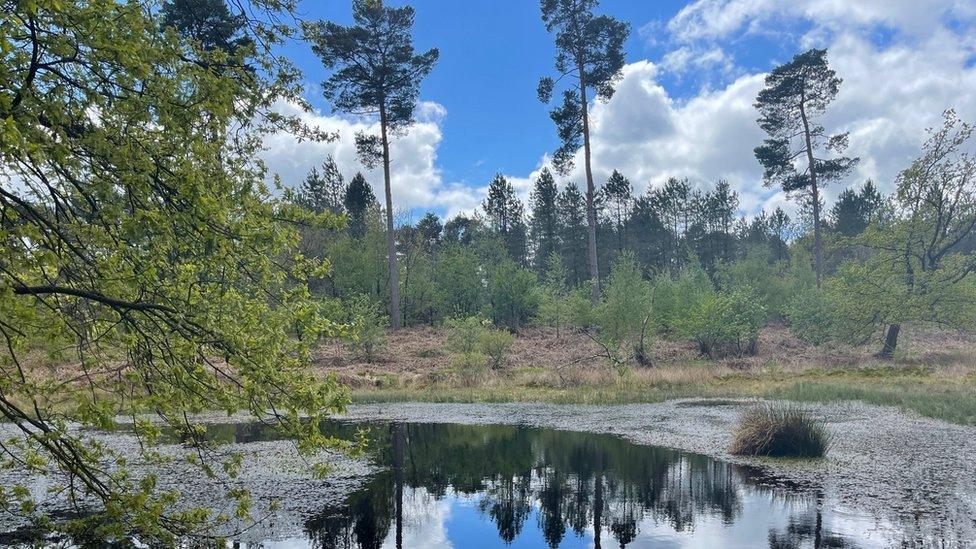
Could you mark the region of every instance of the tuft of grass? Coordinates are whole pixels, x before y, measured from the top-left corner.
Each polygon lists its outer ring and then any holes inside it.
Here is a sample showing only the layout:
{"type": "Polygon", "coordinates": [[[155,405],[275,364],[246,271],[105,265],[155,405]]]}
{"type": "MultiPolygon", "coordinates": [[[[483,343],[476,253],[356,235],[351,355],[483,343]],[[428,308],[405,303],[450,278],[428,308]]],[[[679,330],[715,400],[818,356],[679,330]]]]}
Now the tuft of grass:
{"type": "Polygon", "coordinates": [[[792,405],[767,405],[757,406],[745,412],[736,426],[730,452],[735,455],[779,457],[816,458],[825,456],[830,444],[830,436],[824,422],[816,419],[802,409],[792,405]]]}

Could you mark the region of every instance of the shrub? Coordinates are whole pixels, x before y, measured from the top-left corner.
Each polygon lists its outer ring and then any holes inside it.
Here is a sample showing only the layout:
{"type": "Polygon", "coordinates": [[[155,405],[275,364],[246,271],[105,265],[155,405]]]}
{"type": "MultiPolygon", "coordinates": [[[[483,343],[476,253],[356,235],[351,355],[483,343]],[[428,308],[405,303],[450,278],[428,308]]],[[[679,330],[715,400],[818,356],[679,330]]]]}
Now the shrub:
{"type": "Polygon", "coordinates": [[[834,338],[836,331],[836,321],[833,307],[825,293],[813,288],[796,293],[783,310],[790,331],[793,335],[802,340],[817,346],[821,345],[834,338]]]}
{"type": "Polygon", "coordinates": [[[570,291],[566,281],[567,272],[559,255],[553,252],[547,260],[547,266],[545,275],[541,285],[536,289],[537,295],[538,309],[536,315],[536,320],[539,325],[555,327],[557,340],[560,336],[560,331],[568,322],[571,314],[570,291]]]}
{"type": "Polygon", "coordinates": [[[824,457],[830,445],[830,436],[824,422],[816,419],[803,410],[791,405],[760,405],[745,412],[736,426],[730,452],[735,455],[767,456],[772,457],[800,457],[807,458],[824,457]]]}
{"type": "Polygon", "coordinates": [[[478,338],[478,351],[488,357],[491,367],[496,370],[500,369],[504,364],[515,339],[513,335],[507,331],[485,327],[482,331],[478,338]]]}
{"type": "Polygon", "coordinates": [[[672,279],[668,274],[659,275],[654,283],[654,300],[653,319],[655,329],[665,335],[678,335],[678,325],[681,319],[687,315],[688,310],[695,307],[704,299],[714,294],[714,287],[706,272],[702,269],[696,263],[682,270],[676,279],[672,279]]]}
{"type": "Polygon", "coordinates": [[[518,265],[509,258],[504,258],[491,272],[488,282],[488,289],[491,317],[495,323],[506,326],[512,331],[516,331],[529,319],[534,315],[538,306],[538,294],[535,290],[536,284],[536,277],[534,273],[518,265]]]}
{"type": "Polygon", "coordinates": [[[350,343],[351,348],[355,351],[365,360],[370,363],[375,360],[377,351],[385,344],[385,329],[388,319],[382,312],[381,305],[365,295],[359,295],[346,301],[345,305],[352,332],[352,337],[350,343]]]}
{"type": "Polygon", "coordinates": [[[749,290],[736,290],[729,292],[714,292],[702,298],[687,310],[687,314],[676,321],[678,333],[697,342],[701,354],[710,357],[751,355],[756,353],[759,332],[766,319],[766,310],[761,301],[761,297],[749,290]]]}
{"type": "Polygon", "coordinates": [[[445,323],[449,330],[447,341],[447,345],[450,350],[459,354],[468,354],[478,352],[479,346],[479,339],[482,333],[485,329],[484,323],[485,321],[475,316],[449,319],[445,323]]]}
{"type": "Polygon", "coordinates": [[[604,297],[594,314],[596,329],[594,338],[606,351],[609,359],[619,367],[624,365],[632,359],[642,366],[650,364],[646,351],[647,329],[651,314],[652,287],[644,278],[632,254],[624,254],[613,263],[610,276],[604,290],[604,297]]]}
{"type": "Polygon", "coordinates": [[[487,364],[487,358],[484,354],[477,352],[470,352],[456,355],[452,361],[453,366],[462,384],[466,386],[471,386],[476,384],[482,380],[488,371],[487,364]]]}

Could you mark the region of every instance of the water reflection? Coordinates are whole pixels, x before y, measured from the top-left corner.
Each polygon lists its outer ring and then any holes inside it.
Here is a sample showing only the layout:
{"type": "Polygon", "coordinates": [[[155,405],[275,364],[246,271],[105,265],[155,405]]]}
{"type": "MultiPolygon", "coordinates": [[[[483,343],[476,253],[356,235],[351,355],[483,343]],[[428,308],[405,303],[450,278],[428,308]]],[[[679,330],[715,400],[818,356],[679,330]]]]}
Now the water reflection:
{"type": "Polygon", "coordinates": [[[372,477],[365,487],[338,504],[328,505],[304,526],[312,546],[330,548],[519,546],[524,547],[622,547],[677,546],[713,541],[715,546],[824,547],[856,547],[854,543],[825,529],[818,495],[771,487],[753,470],[662,448],[633,445],[617,437],[500,426],[467,426],[432,424],[396,424],[372,427],[371,437],[376,459],[390,467],[372,477]]]}

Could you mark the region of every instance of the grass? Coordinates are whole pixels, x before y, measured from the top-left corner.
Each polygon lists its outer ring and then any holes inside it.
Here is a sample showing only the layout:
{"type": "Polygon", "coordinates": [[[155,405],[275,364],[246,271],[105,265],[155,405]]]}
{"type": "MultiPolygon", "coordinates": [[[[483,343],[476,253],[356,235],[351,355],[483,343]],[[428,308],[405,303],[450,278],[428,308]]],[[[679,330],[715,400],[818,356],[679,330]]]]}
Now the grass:
{"type": "Polygon", "coordinates": [[[615,404],[660,402],[669,399],[699,397],[715,399],[753,397],[813,403],[857,401],[878,405],[892,406],[928,417],[966,425],[976,425],[976,380],[970,375],[962,376],[914,366],[905,370],[889,367],[814,369],[801,372],[784,371],[774,367],[754,372],[730,372],[711,366],[694,363],[686,366],[670,366],[664,369],[633,371],[623,376],[605,372],[562,381],[551,379],[550,370],[529,369],[490,377],[477,386],[462,386],[450,379],[431,383],[405,383],[397,386],[361,387],[353,391],[354,402],[424,401],[429,402],[523,402],[532,401],[562,404],[615,404]]]}
{"type": "Polygon", "coordinates": [[[830,435],[823,421],[816,419],[804,410],[793,405],[761,405],[752,408],[744,413],[735,427],[730,452],[735,455],[779,457],[814,458],[824,457],[830,444],[830,435]]]}

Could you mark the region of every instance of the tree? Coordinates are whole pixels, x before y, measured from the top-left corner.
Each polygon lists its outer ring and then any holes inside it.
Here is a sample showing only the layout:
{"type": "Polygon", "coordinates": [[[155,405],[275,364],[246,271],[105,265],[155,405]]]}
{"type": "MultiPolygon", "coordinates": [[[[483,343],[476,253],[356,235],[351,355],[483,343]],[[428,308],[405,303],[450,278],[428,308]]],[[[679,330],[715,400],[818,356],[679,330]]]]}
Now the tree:
{"type": "Polygon", "coordinates": [[[550,255],[559,251],[559,220],[557,208],[557,202],[559,193],[554,179],[550,171],[545,167],[536,181],[530,197],[531,210],[532,210],[529,229],[533,250],[534,261],[537,272],[542,273],[549,268],[550,255]]]}
{"type": "Polygon", "coordinates": [[[314,166],[309,172],[295,193],[295,202],[300,205],[316,213],[321,213],[327,211],[337,214],[343,213],[346,188],[343,176],[339,171],[334,159],[330,153],[322,167],[321,174],[314,166]]]}
{"type": "Polygon", "coordinates": [[[629,215],[632,201],[632,187],[630,181],[616,170],[614,170],[603,189],[603,193],[608,214],[612,219],[616,241],[617,254],[622,253],[626,245],[625,223],[629,215]]]}
{"type": "Polygon", "coordinates": [[[569,183],[559,195],[557,203],[559,223],[559,240],[561,247],[560,253],[571,275],[571,284],[576,285],[585,280],[587,269],[587,256],[585,251],[587,242],[586,211],[586,203],[578,187],[573,183],[569,183]]]}
{"type": "Polygon", "coordinates": [[[431,49],[421,54],[415,54],[411,32],[414,19],[414,9],[408,6],[401,8],[384,7],[382,0],[353,0],[353,15],[355,25],[347,27],[330,22],[308,22],[304,24],[305,35],[326,68],[335,70],[323,84],[323,93],[336,110],[354,114],[379,115],[380,136],[361,133],[356,136],[357,148],[364,163],[370,167],[382,161],[384,175],[388,262],[391,283],[390,322],[393,329],[401,327],[401,321],[390,168],[389,134],[401,132],[412,123],[421,81],[429,74],[438,58],[438,49],[431,49]]]}
{"type": "Polygon", "coordinates": [[[510,182],[501,174],[497,174],[494,179],[490,182],[486,198],[482,205],[490,227],[500,238],[510,257],[520,264],[525,264],[527,255],[527,230],[524,218],[524,207],[515,192],[510,182]]]}
{"type": "Polygon", "coordinates": [[[232,14],[224,0],[169,0],[163,4],[161,11],[162,27],[171,27],[184,36],[191,40],[203,50],[209,52],[216,50],[230,52],[243,45],[249,44],[250,40],[245,34],[243,29],[248,19],[242,14],[232,14]]]}
{"type": "Polygon", "coordinates": [[[350,235],[356,238],[361,237],[365,234],[369,212],[376,206],[376,200],[370,185],[366,181],[362,173],[357,172],[346,189],[343,203],[349,218],[349,227],[350,235]]]}
{"type": "Polygon", "coordinates": [[[786,193],[799,193],[812,211],[813,217],[815,269],[819,288],[823,275],[823,262],[821,228],[821,188],[829,182],[847,176],[858,159],[839,156],[832,158],[819,158],[815,155],[822,149],[840,155],[847,148],[848,137],[846,133],[826,137],[824,128],[817,121],[835,97],[842,81],[828,65],[826,50],[813,49],[795,56],[791,62],[776,68],[766,77],[764,88],[759,92],[755,105],[760,112],[759,125],[769,136],[754,152],[764,170],[764,184],[768,186],[779,185],[786,193]],[[806,169],[797,172],[795,160],[805,156],[806,169]]]}
{"type": "MultiPolygon", "coordinates": [[[[552,158],[558,172],[565,174],[572,169],[573,159],[582,142],[586,180],[587,225],[588,229],[588,264],[592,282],[591,303],[596,304],[599,299],[600,291],[596,233],[597,229],[596,209],[594,204],[595,192],[591,162],[591,150],[588,105],[588,91],[594,90],[598,99],[609,100],[614,92],[614,84],[619,80],[624,63],[623,44],[629,34],[629,25],[609,16],[595,16],[592,11],[598,4],[598,0],[541,0],[542,19],[548,32],[554,33],[557,50],[555,65],[560,80],[568,75],[575,80],[575,85],[564,91],[562,106],[555,108],[550,114],[562,144],[552,158]]],[[[539,80],[538,93],[541,102],[549,103],[557,81],[549,76],[539,80]]]]}
{"type": "Polygon", "coordinates": [[[567,271],[561,259],[557,253],[551,253],[547,260],[545,274],[540,287],[540,294],[537,318],[546,325],[553,326],[556,330],[556,338],[560,339],[560,328],[566,324],[571,312],[570,307],[570,289],[567,283],[567,271]]]}
{"type": "Polygon", "coordinates": [[[417,230],[421,237],[423,244],[427,250],[432,250],[440,246],[443,229],[443,225],[437,215],[432,212],[427,212],[417,224],[417,230]]]}
{"type": "Polygon", "coordinates": [[[972,146],[973,126],[959,120],[952,110],[945,112],[942,128],[932,131],[920,157],[898,176],[897,190],[890,204],[891,214],[871,225],[856,241],[872,250],[875,254],[863,262],[850,262],[843,266],[829,288],[841,297],[837,300],[847,335],[856,341],[866,340],[881,328],[886,328],[879,357],[891,357],[897,346],[901,325],[906,322],[935,322],[945,326],[970,327],[976,323],[976,255],[963,251],[960,246],[976,231],[976,162],[966,149],[972,146]]]}
{"type": "Polygon", "coordinates": [[[858,193],[849,188],[840,194],[831,211],[834,230],[844,236],[850,237],[857,236],[865,230],[882,205],[882,198],[872,181],[868,180],[858,193]]]}
{"type": "MultiPolygon", "coordinates": [[[[307,279],[328,267],[298,254],[295,222],[339,226],[333,215],[312,216],[266,191],[264,169],[254,160],[265,133],[283,123],[298,129],[298,118],[274,115],[272,104],[301,97],[290,63],[255,45],[217,54],[232,61],[216,72],[195,61],[200,49],[172,31],[161,32],[159,14],[142,2],[2,2],[0,12],[0,173],[5,174],[0,185],[0,312],[1,416],[17,433],[0,446],[5,465],[22,471],[10,478],[49,478],[80,520],[53,526],[25,487],[5,486],[4,507],[24,512],[36,525],[87,529],[99,542],[135,536],[146,545],[173,546],[183,534],[212,535],[207,511],[189,508],[155,486],[152,476],[135,475],[124,460],[86,433],[87,428],[114,428],[118,418],[154,412],[162,426],[139,418],[134,426],[136,461],[152,462],[161,428],[183,435],[186,454],[202,458],[201,469],[231,487],[241,458],[215,451],[190,415],[202,409],[249,413],[299,439],[303,454],[326,443],[317,426],[326,413],[342,409],[349,398],[343,386],[312,374],[309,347],[321,336],[338,336],[346,331],[309,296],[307,279]],[[283,70],[268,74],[242,68],[245,54],[283,70]]],[[[275,44],[282,38],[278,28],[262,23],[294,16],[278,10],[279,2],[249,1],[247,27],[275,44]]],[[[248,514],[247,493],[234,490],[239,514],[248,514]]]]}

